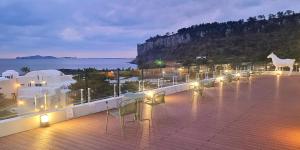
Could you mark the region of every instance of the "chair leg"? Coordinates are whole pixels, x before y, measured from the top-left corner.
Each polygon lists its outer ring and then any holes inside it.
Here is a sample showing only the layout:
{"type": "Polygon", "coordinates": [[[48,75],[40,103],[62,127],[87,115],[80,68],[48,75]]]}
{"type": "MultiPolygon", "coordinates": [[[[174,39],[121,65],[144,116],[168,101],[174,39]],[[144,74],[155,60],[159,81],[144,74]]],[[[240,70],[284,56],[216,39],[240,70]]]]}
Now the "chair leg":
{"type": "Polygon", "coordinates": [[[121,133],[123,137],[124,135],[124,117],[122,115],[120,119],[121,133]]]}
{"type": "Polygon", "coordinates": [[[152,115],[153,117],[153,106],[151,106],[151,112],[150,117],[151,121],[153,119],[152,115]]]}

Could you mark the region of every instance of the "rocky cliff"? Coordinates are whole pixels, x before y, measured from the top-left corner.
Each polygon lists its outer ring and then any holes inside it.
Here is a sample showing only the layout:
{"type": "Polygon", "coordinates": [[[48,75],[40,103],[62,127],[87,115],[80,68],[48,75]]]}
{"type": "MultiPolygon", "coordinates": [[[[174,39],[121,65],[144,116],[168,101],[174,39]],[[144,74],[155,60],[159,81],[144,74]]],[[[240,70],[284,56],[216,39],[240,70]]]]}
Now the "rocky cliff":
{"type": "Polygon", "coordinates": [[[220,63],[250,61],[267,61],[266,56],[272,51],[283,57],[290,57],[298,59],[300,58],[300,14],[289,10],[285,12],[279,12],[275,15],[271,13],[267,18],[262,15],[255,17],[250,17],[246,21],[242,20],[219,23],[216,22],[196,25],[186,28],[179,29],[177,33],[171,34],[167,33],[166,35],[152,37],[146,40],[145,43],[136,45],[138,54],[135,61],[140,65],[150,65],[157,59],[161,59],[167,61],[173,61],[192,64],[197,56],[207,56],[208,62],[215,63],[220,63]]]}

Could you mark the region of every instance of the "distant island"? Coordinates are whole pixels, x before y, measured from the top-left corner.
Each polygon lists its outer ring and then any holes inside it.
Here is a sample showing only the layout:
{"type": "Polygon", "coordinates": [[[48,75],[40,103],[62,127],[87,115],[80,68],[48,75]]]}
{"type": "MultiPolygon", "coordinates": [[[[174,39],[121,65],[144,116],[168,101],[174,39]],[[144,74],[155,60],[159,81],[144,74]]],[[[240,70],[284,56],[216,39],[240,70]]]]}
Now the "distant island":
{"type": "Polygon", "coordinates": [[[61,57],[47,56],[33,55],[35,56],[30,56],[20,57],[16,57],[16,59],[57,59],[61,58],[70,59],[78,59],[75,57],[61,57]]]}

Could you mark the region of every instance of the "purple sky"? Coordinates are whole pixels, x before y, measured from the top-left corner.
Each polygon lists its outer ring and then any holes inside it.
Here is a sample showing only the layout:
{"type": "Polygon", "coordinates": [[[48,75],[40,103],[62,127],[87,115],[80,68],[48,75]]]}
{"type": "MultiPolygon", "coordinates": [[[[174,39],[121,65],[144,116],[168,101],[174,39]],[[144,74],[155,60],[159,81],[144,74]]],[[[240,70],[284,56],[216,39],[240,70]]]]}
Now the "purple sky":
{"type": "Polygon", "coordinates": [[[65,56],[88,57],[136,57],[136,44],[141,43],[151,36],[168,32],[175,32],[180,28],[207,22],[245,19],[251,16],[256,16],[262,14],[267,15],[278,11],[293,10],[298,13],[300,9],[300,0],[85,0],[0,0],[0,58],[13,58],[17,56],[40,55],[65,56]]]}

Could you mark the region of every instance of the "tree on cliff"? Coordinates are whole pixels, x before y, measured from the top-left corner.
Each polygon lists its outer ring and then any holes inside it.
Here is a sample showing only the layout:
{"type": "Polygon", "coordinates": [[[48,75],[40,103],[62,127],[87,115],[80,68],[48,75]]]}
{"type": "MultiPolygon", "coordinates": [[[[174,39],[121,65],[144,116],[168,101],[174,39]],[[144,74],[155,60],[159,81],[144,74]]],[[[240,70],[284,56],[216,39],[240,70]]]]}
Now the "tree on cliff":
{"type": "Polygon", "coordinates": [[[138,48],[138,53],[137,60],[143,63],[144,66],[151,63],[155,60],[161,58],[165,60],[177,61],[181,60],[187,61],[194,60],[194,56],[203,55],[207,56],[215,63],[227,63],[249,61],[267,61],[266,57],[272,50],[284,58],[289,57],[300,59],[300,47],[299,43],[300,35],[300,13],[296,13],[290,10],[286,11],[268,15],[268,19],[263,15],[256,16],[247,18],[247,21],[241,20],[236,21],[220,22],[222,23],[217,22],[194,25],[186,28],[179,29],[176,34],[171,35],[167,34],[162,36],[158,35],[147,40],[146,39],[147,50],[138,48]],[[184,44],[179,40],[176,45],[168,44],[169,41],[161,39],[168,39],[172,40],[175,38],[169,38],[172,36],[177,36],[184,37],[189,34],[190,40],[184,44]]]}

